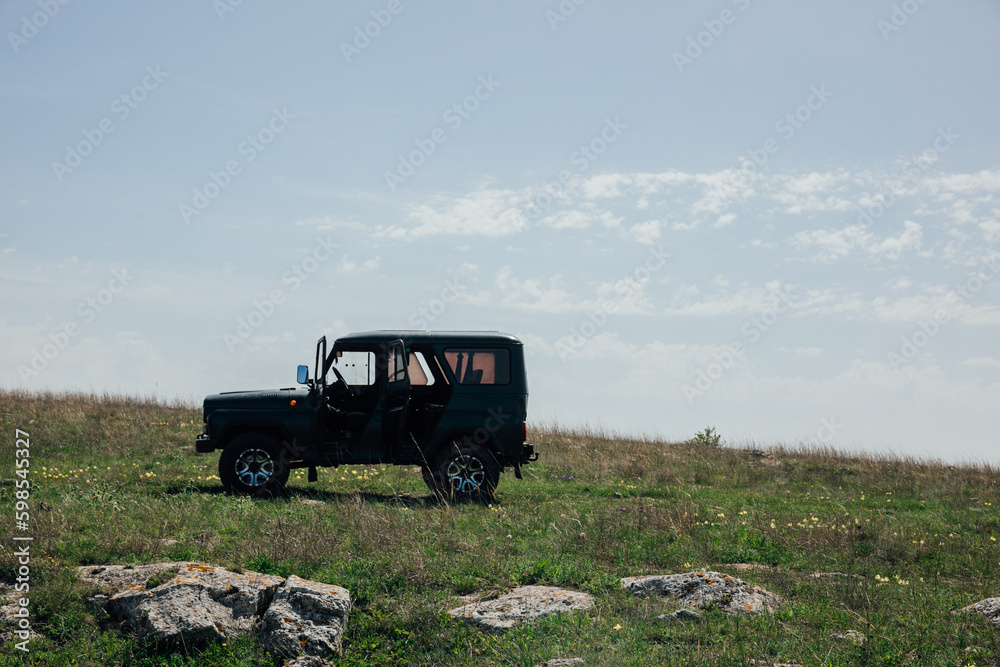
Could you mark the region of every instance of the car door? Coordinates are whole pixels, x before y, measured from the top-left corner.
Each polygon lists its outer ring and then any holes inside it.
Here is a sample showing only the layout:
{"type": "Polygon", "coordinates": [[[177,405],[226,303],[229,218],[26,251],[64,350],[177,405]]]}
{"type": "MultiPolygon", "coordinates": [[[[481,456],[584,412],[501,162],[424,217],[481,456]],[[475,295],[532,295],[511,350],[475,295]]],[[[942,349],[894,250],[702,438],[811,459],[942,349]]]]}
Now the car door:
{"type": "Polygon", "coordinates": [[[383,451],[388,460],[394,461],[407,434],[406,422],[410,396],[410,383],[407,367],[407,355],[403,341],[398,339],[385,345],[386,373],[384,377],[384,383],[382,426],[382,437],[383,451]]]}

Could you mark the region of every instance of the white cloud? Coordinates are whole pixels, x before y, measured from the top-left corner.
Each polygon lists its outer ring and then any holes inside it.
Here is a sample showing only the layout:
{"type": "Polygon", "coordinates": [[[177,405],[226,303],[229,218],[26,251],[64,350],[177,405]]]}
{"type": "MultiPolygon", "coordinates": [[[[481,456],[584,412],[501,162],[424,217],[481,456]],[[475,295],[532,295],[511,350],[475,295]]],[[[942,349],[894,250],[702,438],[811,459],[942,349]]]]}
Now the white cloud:
{"type": "Polygon", "coordinates": [[[578,185],[583,197],[589,199],[617,198],[623,195],[621,186],[633,184],[630,176],[624,174],[604,173],[589,177],[583,180],[578,185]]]}
{"type": "Polygon", "coordinates": [[[717,220],[713,225],[713,228],[721,228],[730,225],[738,216],[734,213],[725,213],[727,214],[720,215],[717,220]]]}
{"type": "Polygon", "coordinates": [[[351,259],[346,255],[342,258],[341,269],[344,273],[361,273],[371,271],[377,269],[381,263],[381,257],[377,256],[361,262],[351,259]]]}
{"type": "Polygon", "coordinates": [[[1000,192],[1000,170],[983,170],[973,173],[947,174],[924,178],[925,188],[935,192],[943,191],[964,194],[971,194],[983,192],[1000,192]]]}
{"type": "Polygon", "coordinates": [[[779,352],[786,353],[802,357],[811,357],[818,356],[823,354],[823,349],[818,347],[797,347],[793,348],[783,347],[776,347],[772,350],[779,352]]]}
{"type": "Polygon", "coordinates": [[[1000,223],[996,218],[980,222],[979,227],[982,231],[985,239],[988,243],[994,243],[1000,240],[1000,223]]]}
{"type": "Polygon", "coordinates": [[[979,357],[966,359],[962,363],[965,365],[985,367],[1000,367],[1000,359],[989,357],[979,357]]]}
{"type": "Polygon", "coordinates": [[[719,172],[695,175],[695,179],[703,188],[701,198],[692,204],[691,212],[696,215],[708,213],[713,214],[720,214],[734,203],[746,200],[757,194],[753,183],[760,178],[744,171],[727,169],[719,172]]]}
{"type": "Polygon", "coordinates": [[[641,244],[651,245],[660,238],[660,222],[657,220],[651,220],[646,222],[633,225],[627,233],[627,237],[641,244]]]}
{"type": "Polygon", "coordinates": [[[667,307],[660,312],[665,315],[688,317],[712,317],[736,314],[756,315],[777,306],[784,312],[788,307],[778,293],[783,293],[799,308],[812,303],[813,299],[808,297],[804,298],[796,294],[778,281],[771,281],[763,287],[745,287],[732,294],[724,291],[724,285],[714,282],[723,292],[700,297],[700,290],[694,285],[682,284],[675,291],[667,307]]]}
{"type": "Polygon", "coordinates": [[[395,226],[388,228],[381,234],[392,237],[421,236],[442,234],[469,235],[477,234],[492,237],[508,235],[523,231],[529,227],[529,220],[519,207],[528,204],[528,199],[522,194],[507,190],[481,188],[466,195],[458,197],[437,196],[426,203],[414,205],[406,216],[416,224],[408,229],[395,226]]]}
{"type": "Polygon", "coordinates": [[[811,258],[818,261],[829,262],[845,257],[855,250],[860,248],[870,259],[892,261],[899,261],[906,252],[920,252],[923,235],[921,225],[909,220],[903,222],[904,229],[898,236],[881,237],[867,230],[862,225],[853,225],[835,230],[821,229],[799,232],[789,238],[789,244],[801,250],[818,249],[820,252],[811,258]]]}
{"type": "Polygon", "coordinates": [[[881,258],[891,261],[899,261],[906,251],[916,252],[920,250],[923,235],[921,225],[907,219],[904,223],[904,231],[897,236],[880,239],[869,240],[869,235],[862,236],[861,245],[870,256],[877,259],[881,258]]]}
{"type": "Polygon", "coordinates": [[[536,279],[523,279],[516,277],[510,266],[503,266],[494,280],[495,291],[482,291],[474,293],[468,293],[463,297],[463,301],[470,304],[487,307],[502,307],[531,312],[562,313],[569,312],[577,309],[572,296],[563,286],[563,278],[558,274],[546,280],[536,279]]]}

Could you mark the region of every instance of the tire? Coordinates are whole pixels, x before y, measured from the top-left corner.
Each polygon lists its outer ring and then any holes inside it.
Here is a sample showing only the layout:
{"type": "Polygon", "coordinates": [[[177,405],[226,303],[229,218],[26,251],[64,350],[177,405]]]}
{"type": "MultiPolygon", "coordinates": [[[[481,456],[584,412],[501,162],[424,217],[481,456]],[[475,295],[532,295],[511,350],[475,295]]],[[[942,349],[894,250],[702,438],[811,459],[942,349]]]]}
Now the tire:
{"type": "Polygon", "coordinates": [[[500,467],[495,458],[486,448],[475,443],[455,441],[441,451],[430,468],[423,468],[423,477],[429,488],[440,498],[448,502],[463,501],[472,501],[487,502],[494,500],[499,480],[500,467]]]}
{"type": "Polygon", "coordinates": [[[277,439],[264,433],[250,432],[238,436],[229,442],[224,449],[219,462],[219,476],[226,491],[233,495],[244,496],[267,497],[283,494],[290,472],[288,453],[277,439]]]}

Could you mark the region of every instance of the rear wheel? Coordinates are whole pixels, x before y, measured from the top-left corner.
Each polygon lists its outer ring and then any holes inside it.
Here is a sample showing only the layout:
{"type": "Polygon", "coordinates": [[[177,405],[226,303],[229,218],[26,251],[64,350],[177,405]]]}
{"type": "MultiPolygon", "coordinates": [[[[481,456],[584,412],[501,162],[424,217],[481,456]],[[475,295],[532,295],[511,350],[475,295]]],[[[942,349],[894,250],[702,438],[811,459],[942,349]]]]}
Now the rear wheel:
{"type": "Polygon", "coordinates": [[[423,469],[423,477],[429,488],[442,499],[449,501],[466,501],[470,500],[486,502],[494,499],[499,479],[500,467],[495,458],[485,447],[472,442],[455,441],[440,452],[431,466],[423,469]]]}
{"type": "Polygon", "coordinates": [[[290,473],[288,454],[277,439],[264,433],[251,432],[238,436],[228,443],[220,456],[219,469],[219,476],[226,490],[233,495],[270,496],[282,493],[290,473]]]}

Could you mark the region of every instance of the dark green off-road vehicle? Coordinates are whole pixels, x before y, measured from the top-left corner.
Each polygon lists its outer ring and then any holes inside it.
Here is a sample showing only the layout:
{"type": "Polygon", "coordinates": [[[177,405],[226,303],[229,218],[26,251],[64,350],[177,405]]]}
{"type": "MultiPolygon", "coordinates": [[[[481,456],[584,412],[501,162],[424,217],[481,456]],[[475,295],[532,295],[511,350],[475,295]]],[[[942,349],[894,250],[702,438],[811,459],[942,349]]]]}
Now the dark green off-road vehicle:
{"type": "Polygon", "coordinates": [[[445,499],[493,499],[501,471],[511,467],[520,480],[521,466],[538,458],[527,441],[526,412],[528,395],[522,343],[512,335],[490,332],[381,331],[346,335],[336,340],[328,354],[325,336],[318,341],[313,379],[307,366],[298,366],[298,388],[214,394],[204,399],[204,431],[196,440],[196,451],[204,453],[220,450],[219,477],[229,493],[245,495],[271,495],[282,491],[292,468],[309,468],[309,481],[317,480],[317,467],[377,463],[419,465],[429,489],[445,499]]]}

